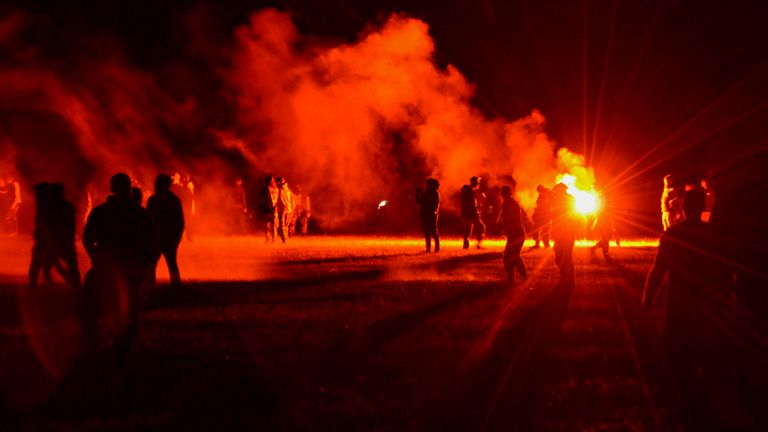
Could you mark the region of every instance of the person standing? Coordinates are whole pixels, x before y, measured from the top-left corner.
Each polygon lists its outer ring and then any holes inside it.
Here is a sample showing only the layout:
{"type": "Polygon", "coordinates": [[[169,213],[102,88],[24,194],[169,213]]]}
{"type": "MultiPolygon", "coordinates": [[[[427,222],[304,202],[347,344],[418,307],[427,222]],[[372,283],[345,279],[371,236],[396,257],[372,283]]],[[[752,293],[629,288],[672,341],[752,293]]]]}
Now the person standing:
{"type": "Polygon", "coordinates": [[[171,191],[172,181],[171,177],[165,174],[159,174],[155,181],[155,193],[148,199],[147,210],[152,221],[155,232],[155,241],[158,248],[153,260],[153,266],[150,277],[152,287],[156,287],[156,270],[160,257],[164,257],[169,271],[171,288],[176,290],[181,288],[180,273],[177,260],[177,252],[184,231],[185,221],[181,200],[171,191]]]}
{"type": "Polygon", "coordinates": [[[238,176],[235,179],[231,205],[234,227],[233,232],[237,235],[245,235],[247,232],[247,222],[249,215],[249,211],[246,197],[246,193],[242,178],[238,176]]]}
{"type": "Polygon", "coordinates": [[[552,214],[550,198],[551,191],[543,185],[539,184],[536,189],[538,194],[536,202],[536,206],[533,215],[533,239],[535,243],[533,248],[539,248],[540,239],[546,249],[550,247],[550,233],[552,214]]]}
{"type": "Polygon", "coordinates": [[[295,222],[294,227],[294,232],[297,228],[301,235],[306,236],[308,232],[309,221],[311,216],[311,201],[309,196],[303,189],[301,185],[297,185],[294,192],[296,207],[294,211],[295,215],[294,218],[295,222]]]}
{"type": "Polygon", "coordinates": [[[463,249],[469,249],[469,239],[472,235],[474,230],[477,237],[477,248],[482,250],[482,241],[486,227],[482,220],[481,213],[481,204],[478,190],[482,179],[476,176],[471,177],[468,185],[464,185],[461,189],[461,215],[464,220],[465,227],[463,241],[463,249]]]}
{"type": "Polygon", "coordinates": [[[666,175],[663,180],[664,184],[664,188],[661,198],[661,207],[663,231],[665,231],[675,224],[679,222],[682,217],[680,203],[680,197],[674,183],[672,175],[666,175]]]}
{"type": "Polygon", "coordinates": [[[5,221],[11,236],[17,236],[19,233],[19,221],[18,216],[20,207],[22,202],[21,197],[21,190],[20,185],[13,175],[9,175],[6,180],[7,200],[9,204],[8,209],[5,215],[5,221]]]}
{"type": "Polygon", "coordinates": [[[574,275],[573,252],[576,234],[578,228],[578,222],[573,215],[575,204],[575,200],[571,195],[567,193],[567,187],[564,183],[559,183],[553,187],[552,194],[552,205],[553,215],[551,232],[554,242],[554,247],[555,259],[559,269],[560,275],[560,284],[565,287],[573,288],[575,281],[574,275]]]}
{"type": "MultiPolygon", "coordinates": [[[[104,203],[94,208],[87,219],[82,238],[83,245],[91,261],[91,268],[86,275],[85,282],[84,327],[85,337],[88,348],[94,348],[98,346],[99,301],[100,293],[114,289],[124,288],[127,300],[122,306],[128,310],[128,321],[116,339],[115,344],[119,358],[124,359],[130,351],[138,333],[141,290],[147,280],[156,249],[154,231],[151,220],[146,210],[131,201],[131,179],[127,174],[117,173],[110,179],[110,189],[112,193],[104,203]]],[[[121,293],[113,293],[115,298],[122,298],[121,293]]]]}
{"type": "Polygon", "coordinates": [[[278,177],[276,180],[276,184],[278,189],[278,195],[276,205],[276,225],[278,234],[284,244],[285,243],[288,236],[288,229],[295,205],[294,198],[286,180],[282,177],[278,177]]]}
{"type": "Polygon", "coordinates": [[[502,186],[500,194],[502,198],[501,209],[498,220],[506,236],[506,242],[503,257],[503,262],[507,277],[507,282],[510,287],[514,284],[515,270],[519,273],[522,280],[525,281],[527,277],[527,271],[520,255],[525,239],[525,227],[530,227],[526,213],[519,205],[513,196],[516,188],[516,183],[513,179],[509,185],[502,186]]]}
{"type": "Polygon", "coordinates": [[[717,322],[713,322],[712,317],[717,316],[730,297],[731,271],[723,257],[723,243],[710,226],[701,220],[701,214],[705,207],[705,192],[694,189],[685,192],[682,198],[682,204],[685,220],[662,233],[654,262],[647,276],[641,303],[647,310],[652,306],[667,273],[669,282],[666,294],[666,316],[663,345],[668,362],[681,390],[684,411],[696,421],[704,421],[694,427],[721,430],[705,417],[712,415],[708,407],[717,406],[706,400],[718,392],[710,388],[713,378],[727,370],[727,342],[732,336],[722,334],[717,322]]]}
{"type": "Polygon", "coordinates": [[[701,216],[702,222],[710,222],[711,220],[712,212],[715,206],[716,199],[714,190],[711,186],[707,178],[703,177],[700,181],[700,185],[702,189],[705,194],[705,206],[701,216]]]}
{"type": "Polygon", "coordinates": [[[259,194],[258,203],[260,211],[260,215],[265,231],[265,243],[274,243],[277,233],[277,223],[276,209],[279,192],[274,177],[269,174],[266,178],[263,186],[259,194]]]}
{"type": "Polygon", "coordinates": [[[439,208],[440,199],[439,188],[439,181],[433,178],[428,178],[425,183],[426,187],[423,191],[419,188],[416,189],[415,199],[420,206],[420,218],[425,240],[426,253],[431,253],[431,240],[434,239],[435,246],[434,250],[436,253],[440,251],[440,243],[438,230],[439,208]]]}
{"type": "Polygon", "coordinates": [[[34,242],[33,250],[29,273],[29,284],[31,288],[36,288],[41,270],[46,281],[51,283],[51,269],[55,267],[59,273],[72,288],[81,288],[80,275],[77,257],[75,249],[75,206],[65,198],[64,184],[60,183],[42,183],[35,186],[36,213],[35,217],[34,242]]]}

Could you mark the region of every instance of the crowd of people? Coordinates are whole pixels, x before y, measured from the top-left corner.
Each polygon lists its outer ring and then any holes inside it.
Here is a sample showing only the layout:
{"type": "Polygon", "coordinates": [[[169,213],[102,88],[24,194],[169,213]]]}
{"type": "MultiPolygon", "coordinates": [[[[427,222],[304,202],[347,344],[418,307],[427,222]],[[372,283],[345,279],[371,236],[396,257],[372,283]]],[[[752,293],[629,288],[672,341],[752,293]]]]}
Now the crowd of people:
{"type": "MultiPolygon", "coordinates": [[[[87,351],[99,348],[99,322],[102,309],[100,304],[102,295],[116,286],[128,299],[123,305],[128,311],[128,320],[115,339],[114,347],[119,358],[125,358],[135,340],[138,329],[139,306],[144,295],[156,286],[155,278],[156,268],[161,256],[165,258],[171,281],[171,290],[181,289],[181,280],[176,254],[185,228],[184,208],[181,200],[173,191],[173,178],[163,173],[156,177],[154,192],[144,208],[142,190],[132,186],[131,178],[127,174],[119,173],[110,178],[110,194],[104,203],[96,206],[89,212],[82,234],[82,244],[91,261],[91,267],[86,274],[82,284],[84,292],[82,313],[84,340],[87,351]]],[[[40,273],[50,283],[52,270],[56,269],[71,288],[81,288],[81,283],[75,247],[76,222],[74,205],[66,199],[63,183],[41,183],[34,186],[36,207],[33,251],[29,272],[29,287],[38,287],[40,273]]]]}
{"type": "Polygon", "coordinates": [[[305,193],[300,185],[296,185],[293,191],[285,178],[268,175],[256,194],[255,199],[251,200],[241,177],[236,177],[230,206],[232,219],[231,225],[234,229],[230,233],[241,235],[250,234],[254,229],[264,231],[266,243],[274,243],[278,237],[284,244],[291,237],[298,235],[306,236],[308,234],[311,214],[311,203],[309,195],[305,193]],[[253,201],[255,210],[248,204],[253,201]]]}

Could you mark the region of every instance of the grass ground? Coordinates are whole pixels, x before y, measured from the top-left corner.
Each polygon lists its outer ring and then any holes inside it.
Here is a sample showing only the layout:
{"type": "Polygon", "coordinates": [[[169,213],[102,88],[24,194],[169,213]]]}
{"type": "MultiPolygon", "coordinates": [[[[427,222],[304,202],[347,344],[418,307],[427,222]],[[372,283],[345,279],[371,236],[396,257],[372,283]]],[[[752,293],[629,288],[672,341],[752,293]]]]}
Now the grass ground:
{"type": "MultiPolygon", "coordinates": [[[[662,309],[646,312],[639,307],[643,281],[656,249],[646,241],[612,249],[612,259],[591,256],[587,247],[575,248],[576,287],[572,290],[557,287],[557,271],[550,249],[525,250],[523,258],[530,273],[528,281],[512,288],[503,285],[502,242],[487,242],[484,250],[461,251],[459,241],[447,240],[439,254],[424,255],[421,240],[348,237],[297,239],[287,245],[265,245],[259,238],[200,238],[182,245],[180,263],[185,285],[183,293],[150,293],[142,317],[139,339],[126,364],[100,363],[85,367],[76,361],[78,332],[74,293],[58,285],[31,292],[22,285],[31,245],[27,239],[2,239],[0,254],[0,342],[4,429],[51,430],[558,430],[662,430],[675,426],[667,420],[672,387],[661,353],[662,309]]],[[[733,424],[749,427],[755,420],[735,407],[733,424]]],[[[115,297],[115,315],[119,321],[119,296],[115,297]]]]}

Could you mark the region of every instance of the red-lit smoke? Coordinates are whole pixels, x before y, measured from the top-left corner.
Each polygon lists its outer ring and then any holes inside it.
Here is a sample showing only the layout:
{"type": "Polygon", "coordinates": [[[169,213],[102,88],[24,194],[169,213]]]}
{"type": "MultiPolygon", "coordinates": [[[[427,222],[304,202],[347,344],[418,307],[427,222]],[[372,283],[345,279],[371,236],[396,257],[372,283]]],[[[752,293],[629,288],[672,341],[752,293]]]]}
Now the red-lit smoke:
{"type": "MultiPolygon", "coordinates": [[[[65,180],[77,189],[94,182],[103,190],[109,174],[123,170],[148,187],[157,171],[191,171],[199,184],[208,184],[207,193],[227,192],[227,183],[235,174],[256,178],[267,172],[285,176],[291,184],[301,183],[327,213],[347,219],[361,206],[418,187],[426,176],[439,178],[446,198],[474,175],[487,175],[492,183],[512,175],[518,182],[518,196],[526,207],[532,207],[538,182],[552,186],[558,173],[573,171],[579,159],[555,154],[556,145],[545,133],[545,116],[537,110],[517,121],[487,117],[471,104],[474,88],[454,66],[439,67],[434,60],[435,47],[425,21],[394,14],[383,25],[368,28],[352,43],[323,44],[302,36],[286,13],[270,9],[253,13],[248,24],[234,29],[233,46],[223,47],[219,62],[206,65],[218,76],[215,106],[200,103],[199,90],[192,85],[172,94],[161,81],[161,71],[133,66],[117,41],[106,38],[103,49],[70,58],[52,58],[20,35],[27,26],[41,25],[21,12],[0,18],[0,116],[4,124],[1,142],[0,170],[19,172],[28,184],[45,180],[65,180]]],[[[199,210],[214,213],[213,207],[199,210]]],[[[446,201],[443,208],[456,206],[446,201]]]]}

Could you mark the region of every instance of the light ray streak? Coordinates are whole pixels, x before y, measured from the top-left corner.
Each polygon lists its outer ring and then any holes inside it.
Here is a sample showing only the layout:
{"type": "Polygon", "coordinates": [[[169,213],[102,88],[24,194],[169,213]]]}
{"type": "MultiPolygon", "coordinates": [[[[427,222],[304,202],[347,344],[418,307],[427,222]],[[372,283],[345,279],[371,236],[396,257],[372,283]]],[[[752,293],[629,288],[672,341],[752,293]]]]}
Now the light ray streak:
{"type": "Polygon", "coordinates": [[[604,59],[597,106],[595,116],[594,126],[592,136],[592,141],[589,154],[587,156],[587,165],[591,165],[594,158],[596,144],[604,99],[604,97],[606,82],[611,55],[611,51],[615,34],[615,28],[617,19],[618,7],[618,0],[614,0],[609,33],[609,37],[605,54],[604,59]]]}

